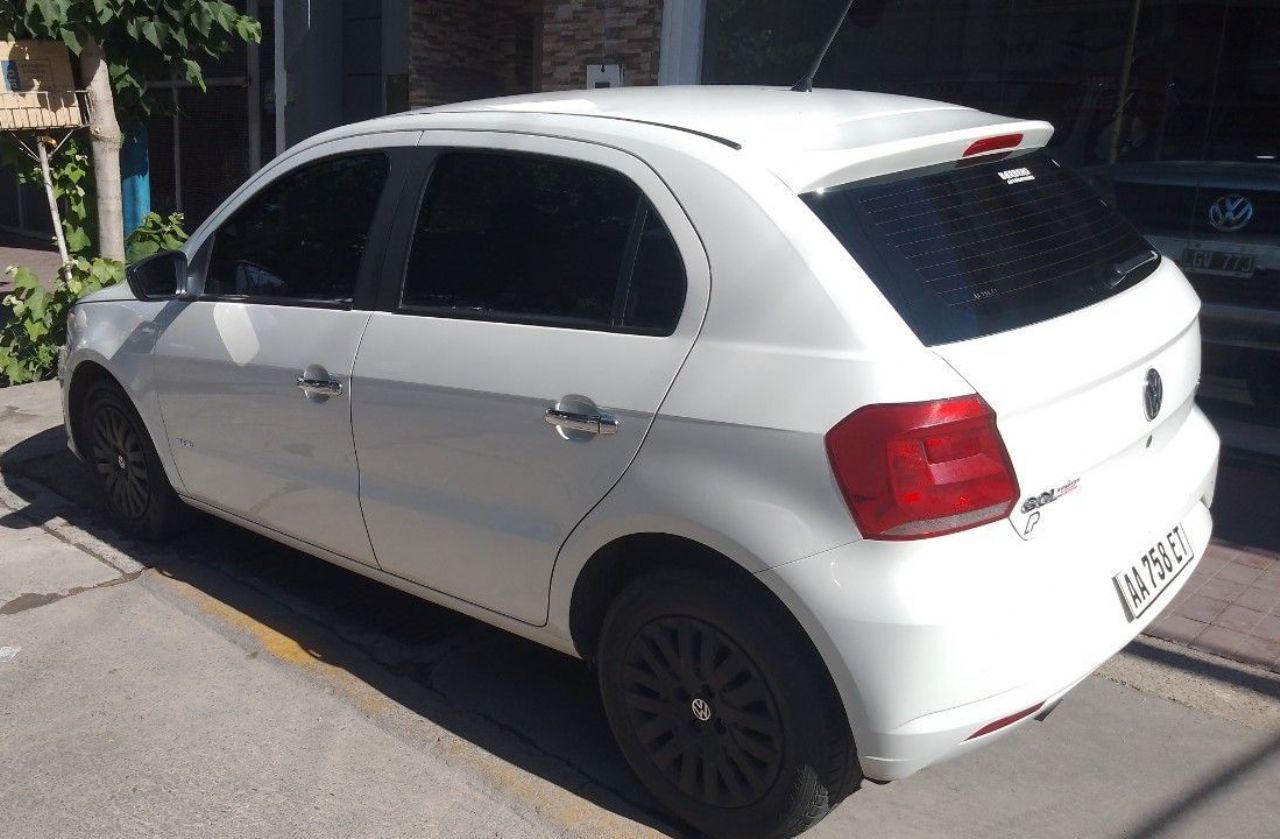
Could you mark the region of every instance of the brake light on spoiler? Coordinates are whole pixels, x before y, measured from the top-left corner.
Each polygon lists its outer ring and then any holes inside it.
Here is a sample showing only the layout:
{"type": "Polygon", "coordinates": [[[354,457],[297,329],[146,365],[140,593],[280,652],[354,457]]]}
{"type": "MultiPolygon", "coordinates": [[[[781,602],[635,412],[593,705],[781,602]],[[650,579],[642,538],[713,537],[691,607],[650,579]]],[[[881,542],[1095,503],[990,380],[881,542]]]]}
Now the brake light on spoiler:
{"type": "Polygon", "coordinates": [[[825,436],[827,452],[838,485],[863,536],[870,539],[903,540],[926,538],[960,531],[1008,517],[1019,495],[1016,477],[992,410],[977,394],[962,397],[917,403],[871,405],[857,410],[833,427],[825,436]]]}
{"type": "Polygon", "coordinates": [[[963,157],[969,157],[999,151],[1006,151],[1018,147],[1022,141],[1024,135],[1020,133],[1001,135],[978,139],[969,145],[963,153],[963,157]]]}

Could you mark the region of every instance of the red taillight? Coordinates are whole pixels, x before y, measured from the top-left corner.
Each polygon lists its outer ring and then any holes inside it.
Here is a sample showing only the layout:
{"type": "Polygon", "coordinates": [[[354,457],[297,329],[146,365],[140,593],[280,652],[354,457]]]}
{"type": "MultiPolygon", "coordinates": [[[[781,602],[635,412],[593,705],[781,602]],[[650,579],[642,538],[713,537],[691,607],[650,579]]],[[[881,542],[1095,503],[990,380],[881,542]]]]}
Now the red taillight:
{"type": "Polygon", "coordinates": [[[1016,477],[996,425],[995,413],[979,396],[973,395],[930,402],[865,406],[844,419],[826,434],[826,445],[833,472],[860,531],[867,538],[893,540],[927,538],[966,529],[1007,517],[1019,494],[1016,477]]]}
{"type": "Polygon", "coordinates": [[[963,152],[963,157],[968,157],[976,155],[1016,148],[1021,142],[1024,134],[1016,133],[983,138],[975,141],[963,152]]]}

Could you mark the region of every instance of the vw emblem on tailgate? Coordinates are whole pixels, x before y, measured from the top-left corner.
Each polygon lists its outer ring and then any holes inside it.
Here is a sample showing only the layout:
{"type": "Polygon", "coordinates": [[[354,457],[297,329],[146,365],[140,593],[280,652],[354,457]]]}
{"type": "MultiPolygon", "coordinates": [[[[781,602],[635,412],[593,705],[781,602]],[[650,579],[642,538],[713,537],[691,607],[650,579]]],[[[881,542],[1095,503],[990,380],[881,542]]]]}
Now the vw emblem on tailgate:
{"type": "Polygon", "coordinates": [[[1221,232],[1235,232],[1241,230],[1251,221],[1254,211],[1252,203],[1246,196],[1231,194],[1219,197],[1210,205],[1208,213],[1209,220],[1212,227],[1221,232]]]}
{"type": "Polygon", "coordinates": [[[1148,421],[1154,420],[1159,413],[1162,406],[1163,392],[1162,378],[1156,369],[1152,368],[1147,371],[1143,395],[1145,412],[1148,421]]]}

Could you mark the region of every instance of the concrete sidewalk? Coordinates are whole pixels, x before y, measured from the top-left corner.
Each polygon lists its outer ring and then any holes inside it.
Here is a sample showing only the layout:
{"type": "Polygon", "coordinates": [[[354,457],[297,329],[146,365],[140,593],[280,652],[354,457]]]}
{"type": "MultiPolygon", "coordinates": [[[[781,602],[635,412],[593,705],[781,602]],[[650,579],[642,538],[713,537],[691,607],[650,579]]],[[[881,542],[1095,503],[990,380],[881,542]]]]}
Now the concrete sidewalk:
{"type": "Polygon", "coordinates": [[[57,502],[19,481],[18,492],[0,486],[0,801],[0,835],[13,839],[62,836],[199,835],[226,837],[639,835],[641,827],[581,801],[564,790],[500,762],[324,663],[184,584],[145,568],[116,549],[80,533],[80,548],[71,544],[57,502]]]}

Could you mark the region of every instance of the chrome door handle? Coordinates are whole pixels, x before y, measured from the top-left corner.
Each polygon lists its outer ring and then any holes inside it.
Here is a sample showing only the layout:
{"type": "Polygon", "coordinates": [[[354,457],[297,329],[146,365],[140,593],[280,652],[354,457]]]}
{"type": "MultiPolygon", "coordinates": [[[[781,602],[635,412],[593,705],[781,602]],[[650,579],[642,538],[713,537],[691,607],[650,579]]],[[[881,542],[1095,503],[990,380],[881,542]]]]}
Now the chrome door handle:
{"type": "Polygon", "coordinates": [[[296,382],[297,387],[310,395],[337,396],[341,395],[343,389],[342,382],[331,379],[311,378],[304,375],[297,377],[296,382]]]}
{"type": "Polygon", "coordinates": [[[578,413],[560,410],[556,408],[548,408],[545,413],[545,420],[548,424],[564,429],[606,436],[616,434],[619,421],[613,416],[605,413],[595,414],[578,413]]]}

